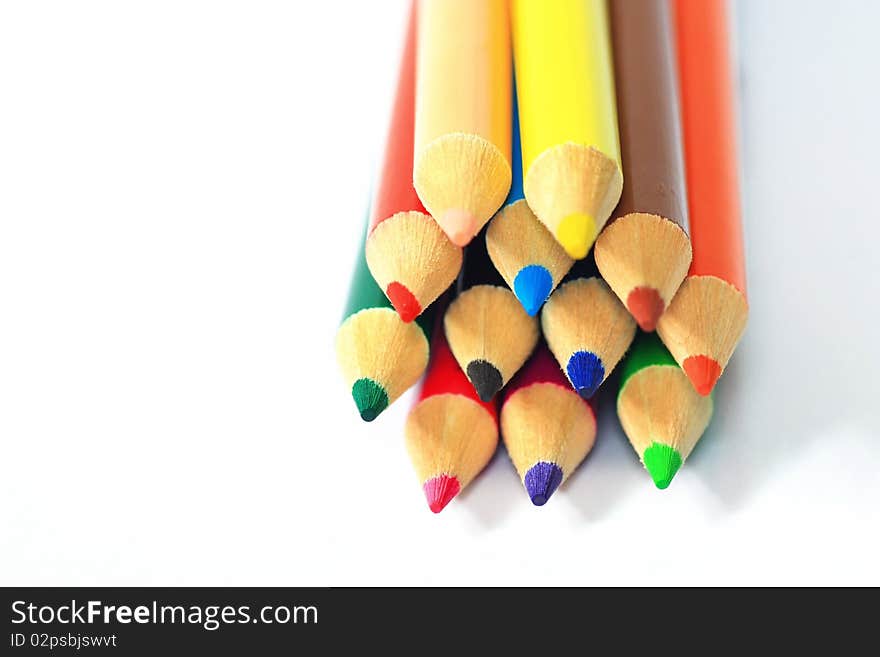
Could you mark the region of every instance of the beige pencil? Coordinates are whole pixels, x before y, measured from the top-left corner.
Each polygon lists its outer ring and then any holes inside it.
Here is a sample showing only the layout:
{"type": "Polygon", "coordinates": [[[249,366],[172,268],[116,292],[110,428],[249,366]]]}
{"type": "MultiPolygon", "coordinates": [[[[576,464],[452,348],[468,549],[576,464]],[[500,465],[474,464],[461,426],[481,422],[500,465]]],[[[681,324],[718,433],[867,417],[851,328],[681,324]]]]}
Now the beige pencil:
{"type": "Polygon", "coordinates": [[[511,63],[508,0],[422,0],[419,7],[414,163],[413,182],[420,199],[453,243],[460,246],[467,245],[505,200],[511,181],[511,63]]]}

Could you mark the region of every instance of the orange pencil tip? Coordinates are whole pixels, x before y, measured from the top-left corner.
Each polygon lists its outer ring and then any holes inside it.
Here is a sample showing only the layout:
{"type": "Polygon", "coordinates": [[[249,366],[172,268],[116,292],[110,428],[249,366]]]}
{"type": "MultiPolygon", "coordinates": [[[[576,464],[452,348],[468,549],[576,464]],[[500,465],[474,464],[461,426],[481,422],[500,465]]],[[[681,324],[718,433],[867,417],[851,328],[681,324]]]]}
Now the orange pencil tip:
{"type": "Polygon", "coordinates": [[[703,396],[709,395],[713,389],[722,371],[721,367],[717,361],[704,355],[699,355],[686,358],[683,364],[683,369],[694,387],[699,394],[703,396]]]}
{"type": "Polygon", "coordinates": [[[665,305],[658,291],[651,287],[636,287],[628,294],[626,302],[627,308],[642,330],[646,332],[653,332],[660,317],[665,309],[665,305]]]}

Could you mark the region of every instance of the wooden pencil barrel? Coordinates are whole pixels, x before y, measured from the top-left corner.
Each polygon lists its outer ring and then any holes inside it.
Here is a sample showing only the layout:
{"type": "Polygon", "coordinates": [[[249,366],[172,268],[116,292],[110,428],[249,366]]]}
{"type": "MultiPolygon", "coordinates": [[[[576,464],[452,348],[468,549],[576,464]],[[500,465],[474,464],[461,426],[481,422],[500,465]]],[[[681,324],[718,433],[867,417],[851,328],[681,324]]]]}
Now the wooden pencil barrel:
{"type": "Polygon", "coordinates": [[[422,0],[419,5],[416,108],[413,180],[420,199],[454,243],[464,247],[502,204],[510,188],[511,174],[511,63],[508,0],[422,0]]]}
{"type": "Polygon", "coordinates": [[[622,183],[614,85],[606,0],[514,0],[512,7],[513,41],[522,143],[525,196],[534,212],[575,260],[584,257],[619,199],[622,183]]]}

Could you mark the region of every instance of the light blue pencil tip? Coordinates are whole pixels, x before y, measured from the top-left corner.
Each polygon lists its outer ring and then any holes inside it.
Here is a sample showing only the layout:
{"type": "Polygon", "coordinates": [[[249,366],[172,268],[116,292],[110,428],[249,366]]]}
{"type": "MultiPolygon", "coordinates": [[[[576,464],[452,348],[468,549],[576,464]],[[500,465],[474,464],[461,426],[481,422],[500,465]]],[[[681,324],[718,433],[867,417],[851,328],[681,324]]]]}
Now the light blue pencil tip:
{"type": "Polygon", "coordinates": [[[530,316],[535,316],[548,297],[552,289],[553,283],[552,276],[544,266],[531,264],[521,269],[517,274],[514,280],[513,287],[514,293],[530,316]]]}

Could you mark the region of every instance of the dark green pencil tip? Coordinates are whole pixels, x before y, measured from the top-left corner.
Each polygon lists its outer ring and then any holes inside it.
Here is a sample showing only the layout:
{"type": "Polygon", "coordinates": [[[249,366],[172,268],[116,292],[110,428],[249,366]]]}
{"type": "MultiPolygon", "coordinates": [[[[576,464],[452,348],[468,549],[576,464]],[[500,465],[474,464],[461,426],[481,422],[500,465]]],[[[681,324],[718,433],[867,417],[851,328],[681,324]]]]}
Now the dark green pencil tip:
{"type": "Polygon", "coordinates": [[[388,405],[388,396],[384,388],[374,381],[368,378],[364,378],[356,380],[352,387],[352,396],[360,413],[362,419],[367,422],[374,420],[388,405]]]}
{"type": "Polygon", "coordinates": [[[682,464],[682,459],[678,451],[670,446],[655,442],[646,449],[643,455],[643,463],[658,489],[666,489],[682,464]]]}

